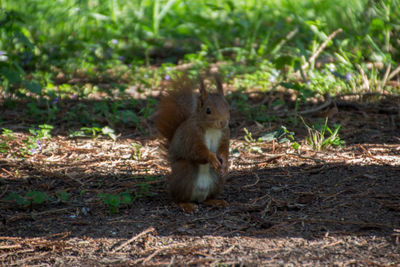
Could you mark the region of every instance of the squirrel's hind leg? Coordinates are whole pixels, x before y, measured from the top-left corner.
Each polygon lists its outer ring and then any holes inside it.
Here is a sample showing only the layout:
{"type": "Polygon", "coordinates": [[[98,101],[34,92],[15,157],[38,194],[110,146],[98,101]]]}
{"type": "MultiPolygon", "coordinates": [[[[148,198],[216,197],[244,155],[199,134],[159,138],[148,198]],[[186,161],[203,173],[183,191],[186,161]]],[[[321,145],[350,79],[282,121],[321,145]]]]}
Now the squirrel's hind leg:
{"type": "Polygon", "coordinates": [[[178,206],[180,210],[181,210],[186,213],[194,213],[196,212],[198,208],[197,205],[191,202],[180,202],[176,204],[178,205],[178,206]]]}
{"type": "Polygon", "coordinates": [[[216,199],[210,198],[212,199],[208,199],[204,201],[204,205],[205,204],[209,206],[221,208],[227,207],[228,205],[228,203],[224,200],[216,199]]]}
{"type": "Polygon", "coordinates": [[[196,166],[192,163],[188,161],[184,160],[180,160],[171,164],[171,174],[168,178],[168,190],[171,197],[175,202],[180,203],[190,202],[192,197],[195,177],[195,170],[196,166]]]}

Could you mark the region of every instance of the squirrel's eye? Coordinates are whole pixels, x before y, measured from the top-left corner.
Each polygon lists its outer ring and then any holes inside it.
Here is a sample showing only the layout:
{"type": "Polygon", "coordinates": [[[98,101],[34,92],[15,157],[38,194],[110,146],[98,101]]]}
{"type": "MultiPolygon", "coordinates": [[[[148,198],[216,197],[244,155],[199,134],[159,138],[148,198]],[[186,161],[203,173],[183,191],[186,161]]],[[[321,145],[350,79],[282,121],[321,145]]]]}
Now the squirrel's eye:
{"type": "Polygon", "coordinates": [[[210,108],[207,108],[206,111],[207,114],[211,114],[211,112],[210,108]]]}

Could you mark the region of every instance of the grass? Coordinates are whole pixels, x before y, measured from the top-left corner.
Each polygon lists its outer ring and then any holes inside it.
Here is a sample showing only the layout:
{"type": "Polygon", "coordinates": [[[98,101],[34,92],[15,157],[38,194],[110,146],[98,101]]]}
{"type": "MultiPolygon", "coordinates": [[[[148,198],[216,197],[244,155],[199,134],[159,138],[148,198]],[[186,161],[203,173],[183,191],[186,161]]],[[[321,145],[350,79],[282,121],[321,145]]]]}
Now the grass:
{"type": "MultiPolygon", "coordinates": [[[[92,0],[78,1],[73,0],[53,1],[4,0],[1,4],[1,23],[5,30],[0,35],[2,56],[9,58],[1,62],[4,89],[16,84],[38,94],[49,94],[57,73],[62,72],[68,77],[72,77],[79,71],[84,71],[87,76],[95,78],[100,72],[105,75],[104,79],[120,80],[122,73],[128,71],[136,73],[144,66],[155,65],[174,65],[180,62],[194,62],[204,66],[214,61],[228,61],[242,66],[227,64],[232,77],[246,73],[238,83],[248,86],[258,84],[265,89],[279,70],[286,66],[293,70],[307,61],[332,32],[340,28],[344,31],[335,39],[328,43],[322,55],[335,60],[334,71],[344,75],[358,72],[356,66],[368,62],[381,62],[386,65],[394,64],[399,55],[396,40],[400,23],[399,1],[363,1],[359,0],[345,1],[229,1],[225,0],[188,2],[180,0],[131,1],[121,0],[96,1],[92,0]],[[36,80],[23,79],[30,73],[36,80]],[[115,73],[104,73],[111,68],[115,73]],[[264,74],[256,73],[262,70],[264,74]]],[[[324,84],[322,90],[330,90],[330,84],[324,84]]],[[[321,86],[318,76],[313,86],[321,86]]],[[[331,80],[340,81],[340,77],[333,75],[331,80]]],[[[309,66],[312,73],[315,66],[313,61],[309,66]]]]}
{"type": "MultiPolygon", "coordinates": [[[[366,92],[387,93],[399,93],[399,60],[400,0],[382,0],[378,1],[356,0],[299,1],[289,0],[279,1],[201,0],[197,1],[173,0],[136,1],[118,0],[65,0],[59,1],[3,0],[0,4],[0,91],[3,110],[17,109],[19,104],[24,106],[23,120],[35,125],[65,126],[72,135],[98,136],[103,135],[114,139],[118,135],[109,129],[128,127],[139,129],[143,134],[148,134],[147,123],[156,109],[157,101],[149,95],[182,70],[176,66],[185,64],[191,78],[217,64],[225,82],[235,89],[227,96],[232,106],[250,120],[263,124],[276,120],[268,111],[277,107],[290,108],[283,98],[258,106],[250,105],[247,93],[251,91],[266,93],[280,88],[296,94],[294,110],[315,96],[366,92]],[[132,96],[132,89],[143,97],[132,96]]],[[[297,116],[290,116],[287,123],[298,124],[297,116]]],[[[9,119],[0,114],[0,126],[9,119]]],[[[7,144],[3,142],[0,149],[4,150],[7,144]]]]}
{"type": "Polygon", "coordinates": [[[322,125],[316,125],[310,126],[306,123],[302,117],[300,117],[308,132],[308,137],[306,137],[306,143],[314,150],[318,151],[325,150],[331,147],[342,147],[345,143],[345,141],[340,139],[339,135],[339,131],[341,127],[340,125],[334,125],[333,131],[328,125],[328,117],[322,125]],[[326,136],[327,133],[330,136],[326,136]]]}

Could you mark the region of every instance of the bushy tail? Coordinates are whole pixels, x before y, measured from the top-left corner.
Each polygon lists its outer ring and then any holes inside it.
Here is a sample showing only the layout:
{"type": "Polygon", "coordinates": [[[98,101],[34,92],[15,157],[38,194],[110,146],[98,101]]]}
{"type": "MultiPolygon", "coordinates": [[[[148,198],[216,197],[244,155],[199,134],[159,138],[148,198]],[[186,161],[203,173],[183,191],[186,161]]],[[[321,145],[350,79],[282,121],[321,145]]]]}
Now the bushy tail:
{"type": "Polygon", "coordinates": [[[169,143],[172,139],[176,130],[182,122],[183,122],[195,111],[196,105],[196,97],[193,91],[193,85],[191,81],[187,78],[182,78],[172,82],[172,90],[168,90],[161,98],[159,106],[158,113],[156,117],[155,122],[156,127],[161,134],[167,139],[169,143]]]}

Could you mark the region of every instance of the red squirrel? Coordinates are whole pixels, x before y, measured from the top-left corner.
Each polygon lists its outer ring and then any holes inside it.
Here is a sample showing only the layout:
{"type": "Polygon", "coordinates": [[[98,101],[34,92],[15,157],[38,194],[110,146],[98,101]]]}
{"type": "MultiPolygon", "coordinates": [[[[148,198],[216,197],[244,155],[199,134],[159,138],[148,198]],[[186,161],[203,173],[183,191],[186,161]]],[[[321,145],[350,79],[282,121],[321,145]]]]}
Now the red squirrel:
{"type": "Polygon", "coordinates": [[[161,97],[158,113],[155,123],[158,130],[167,140],[168,158],[171,168],[171,173],[167,179],[169,193],[171,197],[183,211],[191,212],[196,209],[195,203],[204,202],[211,205],[226,206],[226,201],[214,199],[221,190],[225,182],[224,176],[228,170],[229,140],[230,136],[229,123],[230,116],[229,105],[225,99],[221,82],[218,76],[215,76],[217,88],[217,92],[213,93],[206,92],[202,79],[200,79],[200,93],[199,97],[194,91],[190,80],[184,79],[173,83],[173,88],[161,97]]]}

